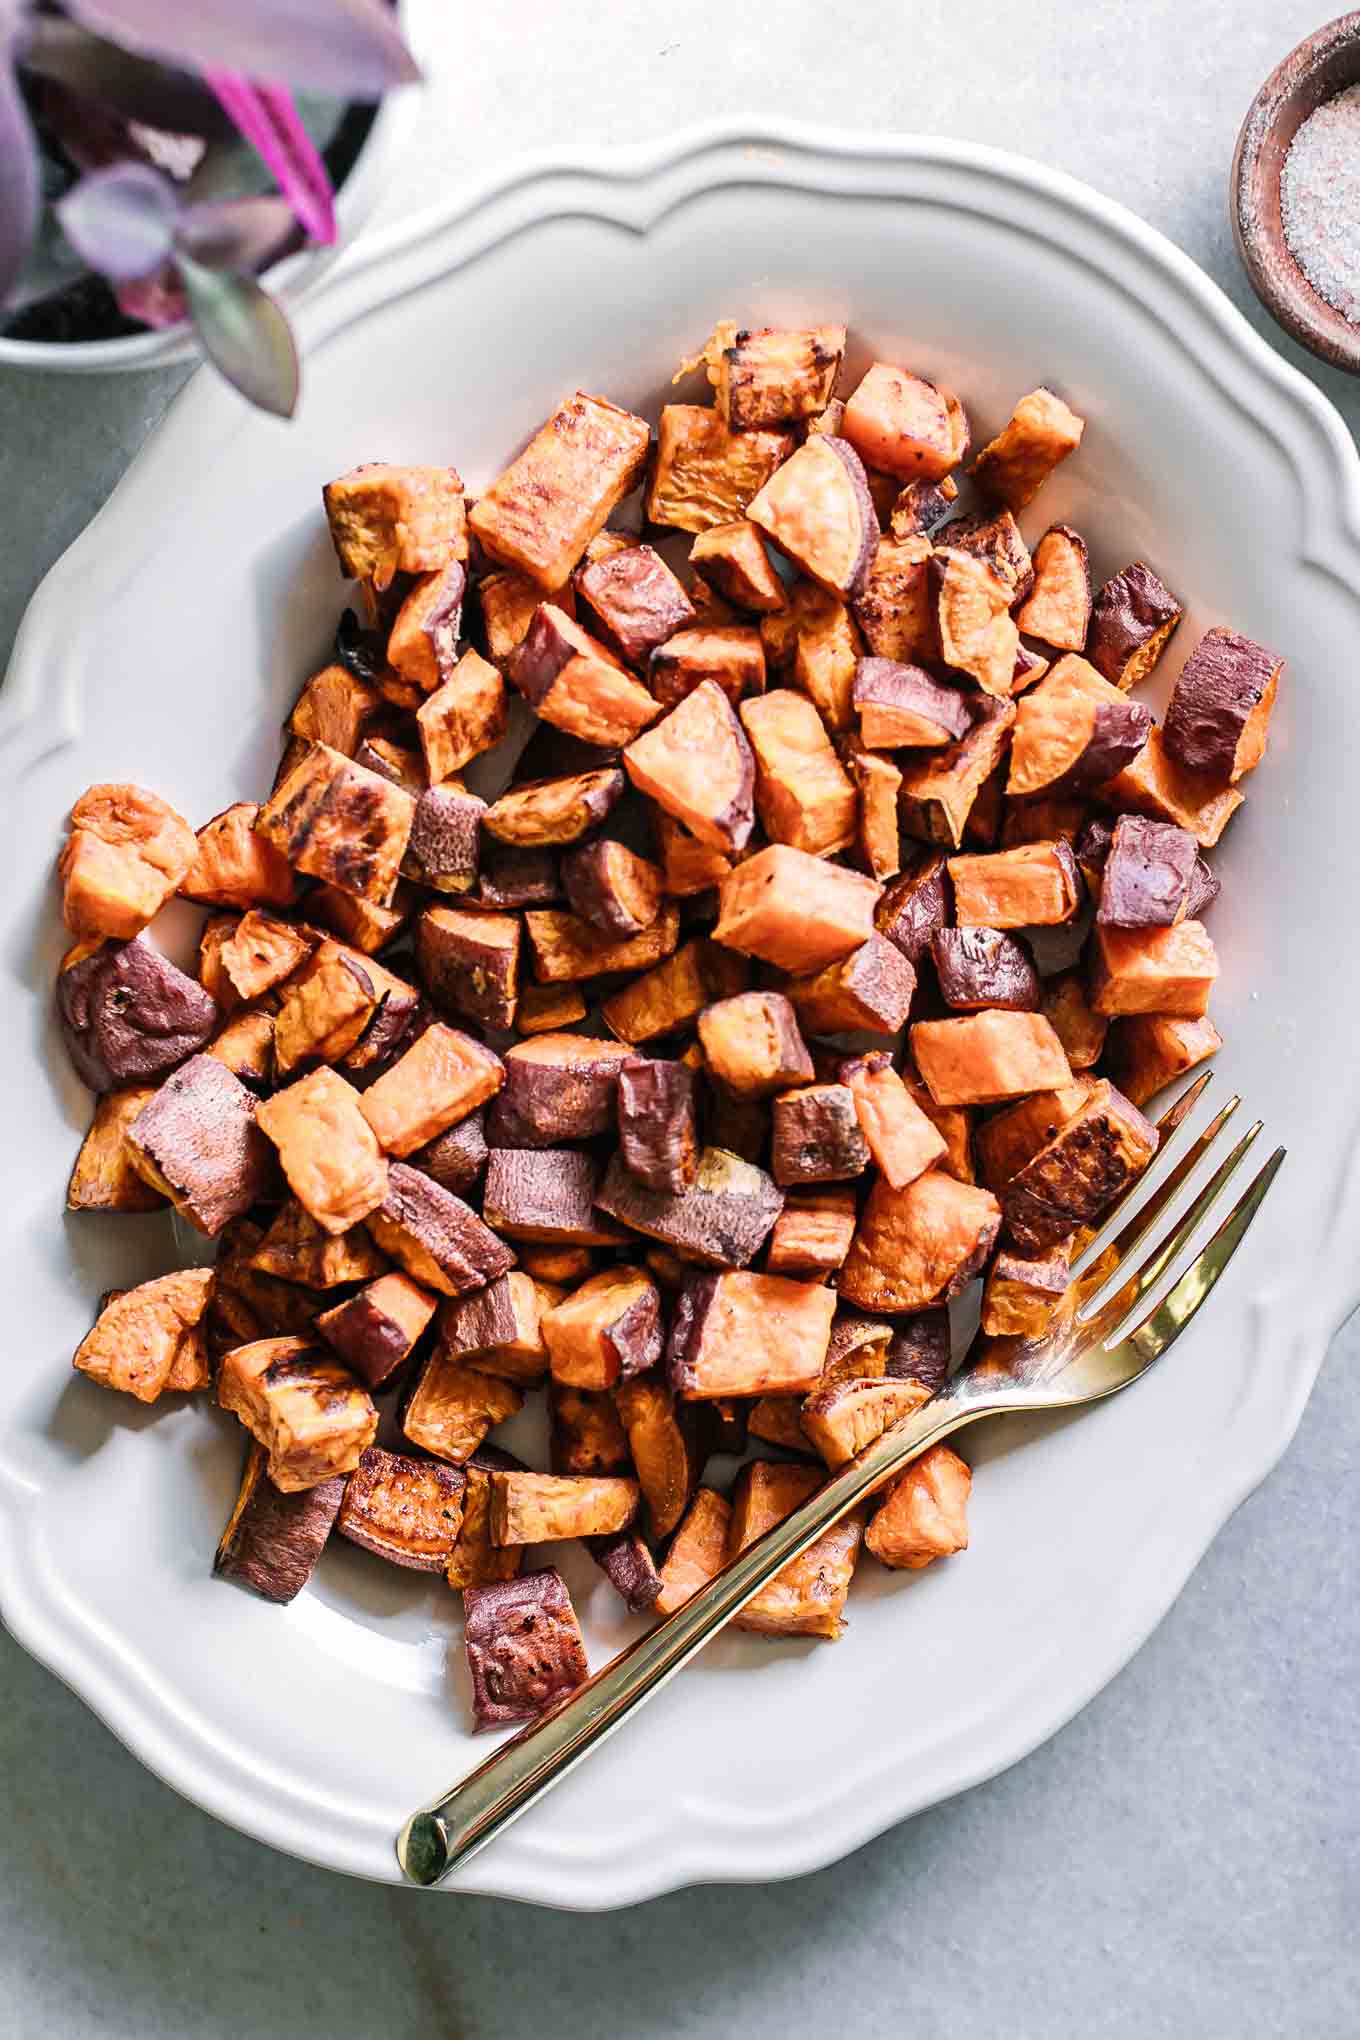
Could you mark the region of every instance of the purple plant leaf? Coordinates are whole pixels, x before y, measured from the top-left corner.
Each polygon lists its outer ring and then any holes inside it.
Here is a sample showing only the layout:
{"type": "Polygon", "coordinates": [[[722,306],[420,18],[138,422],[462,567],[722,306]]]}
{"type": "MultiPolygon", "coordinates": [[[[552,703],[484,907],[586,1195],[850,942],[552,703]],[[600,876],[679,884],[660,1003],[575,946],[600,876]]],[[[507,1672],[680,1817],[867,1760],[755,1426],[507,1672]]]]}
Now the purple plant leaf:
{"type": "Polygon", "coordinates": [[[393,86],[416,81],[421,75],[402,38],[394,16],[382,0],[67,0],[67,12],[95,31],[135,51],[174,59],[196,71],[231,70],[256,79],[276,80],[347,99],[377,100],[393,86]]]}
{"type": "Polygon", "coordinates": [[[233,200],[202,202],[184,209],[176,237],[176,250],[210,270],[255,273],[280,254],[296,230],[294,212],[286,200],[279,197],[263,196],[233,200]]]}
{"type": "Polygon", "coordinates": [[[35,235],[40,203],[40,179],[35,145],[13,65],[14,54],[24,29],[27,9],[20,0],[0,0],[0,305],[17,284],[35,235]]]}
{"type": "Polygon", "coordinates": [[[297,403],[301,376],[295,341],[283,310],[253,278],[220,273],[181,255],[179,267],[191,313],[206,355],[251,404],[281,417],[292,417],[297,403]]]}
{"type": "Polygon", "coordinates": [[[297,219],[314,242],[328,246],[336,240],[336,223],[329,175],[318,150],[307,133],[287,88],[254,84],[237,74],[213,69],[206,72],[204,77],[242,134],[269,167],[297,219]]]}
{"type": "Polygon", "coordinates": [[[65,236],[90,268],[116,282],[146,278],[158,270],[172,250],[181,207],[172,186],[157,172],[142,163],[123,163],[83,177],[54,208],[65,236]]]}
{"type": "Polygon", "coordinates": [[[214,94],[200,79],[128,51],[58,16],[36,16],[30,23],[23,50],[24,72],[64,86],[85,100],[111,109],[126,120],[173,134],[190,134],[213,140],[231,137],[232,125],[214,94]]]}
{"type": "Polygon", "coordinates": [[[114,294],[120,309],[126,316],[140,321],[153,329],[166,329],[182,323],[190,317],[188,303],[173,265],[168,263],[150,277],[116,284],[114,294]]]}

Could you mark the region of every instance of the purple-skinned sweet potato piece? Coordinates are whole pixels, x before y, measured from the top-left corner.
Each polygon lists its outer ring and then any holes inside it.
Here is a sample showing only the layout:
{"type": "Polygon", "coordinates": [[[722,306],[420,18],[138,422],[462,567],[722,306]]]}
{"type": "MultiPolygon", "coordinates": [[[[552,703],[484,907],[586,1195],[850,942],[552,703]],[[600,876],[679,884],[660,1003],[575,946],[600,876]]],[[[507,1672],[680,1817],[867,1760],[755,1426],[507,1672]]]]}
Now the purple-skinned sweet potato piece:
{"type": "Polygon", "coordinates": [[[438,906],[427,909],[419,918],[416,935],[417,964],[421,980],[431,999],[442,1012],[490,1027],[513,1027],[518,991],[522,923],[515,916],[438,906]]]}
{"type": "Polygon", "coordinates": [[[955,519],[938,535],[939,543],[970,554],[984,563],[996,578],[1009,589],[1012,604],[1023,602],[1032,590],[1035,578],[1035,569],[1026,543],[1009,509],[994,513],[974,512],[955,519]]]}
{"type": "Polygon", "coordinates": [[[934,934],[948,922],[950,909],[946,858],[941,854],[927,851],[916,858],[911,869],[887,882],[874,914],[878,932],[892,943],[913,966],[929,955],[934,934]]]}
{"type": "Polygon", "coordinates": [[[622,941],[639,934],[654,923],[662,907],[663,872],[623,843],[609,838],[598,838],[575,847],[561,861],[561,884],[572,911],[601,933],[622,941]]]}
{"type": "Polygon", "coordinates": [[[345,1364],[371,1392],[386,1384],[409,1357],[435,1311],[435,1298],[403,1274],[395,1271],[382,1275],[317,1319],[316,1328],[345,1364]]]}
{"type": "Polygon", "coordinates": [[[1093,604],[1087,647],[1091,663],[1104,678],[1126,691],[1139,684],[1152,670],[1181,619],[1184,607],[1145,563],[1137,560],[1110,579],[1099,589],[1093,604]]]}
{"type": "Polygon", "coordinates": [[[596,1199],[599,1209],[631,1229],[672,1248],[698,1263],[720,1267],[745,1267],[758,1253],[784,1205],[783,1195],[764,1171],[722,1149],[703,1149],[693,1185],[676,1194],[652,1189],[631,1174],[620,1155],[612,1158],[596,1199]]]}
{"type": "Polygon", "coordinates": [[[387,1193],[380,1207],[365,1221],[377,1244],[417,1282],[444,1295],[456,1296],[477,1288],[508,1271],[513,1264],[513,1254],[465,1203],[415,1167],[395,1160],[389,1167],[387,1193]]]}
{"type": "Polygon", "coordinates": [[[1006,790],[1010,798],[1054,798],[1091,792],[1129,765],[1145,746],[1153,723],[1147,704],[1127,698],[1083,659],[1069,654],[1058,660],[1040,683],[1025,693],[1017,707],[1006,790]]]}
{"type": "Polygon", "coordinates": [[[217,1004],[198,982],[184,974],[140,936],[127,943],[108,941],[61,969],[55,998],[63,1036],[76,1073],[93,1091],[102,1092],[159,1078],[207,1046],[221,1019],[217,1004]]]}
{"type": "Polygon", "coordinates": [[[772,1105],[772,1174],[781,1189],[811,1183],[848,1181],[862,1175],[870,1160],[870,1149],[860,1126],[854,1095],[846,1085],[825,1082],[783,1092],[772,1105]]]}
{"type": "Polygon", "coordinates": [[[474,1189],[486,1164],[488,1149],[485,1133],[485,1108],[479,1108],[408,1158],[409,1162],[453,1194],[463,1196],[474,1189]]]}
{"type": "Polygon", "coordinates": [[[336,1476],[308,1489],[285,1493],[274,1486],[267,1473],[265,1448],[252,1439],[248,1447],[239,1493],[217,1549],[213,1573],[249,1587],[265,1599],[281,1606],[291,1602],[306,1584],[334,1525],[346,1484],[343,1476],[336,1476]]]}
{"type": "Polygon", "coordinates": [[[668,1376],[673,1393],[688,1400],[730,1396],[805,1394],[817,1385],[825,1362],[836,1301],[835,1293],[823,1284],[747,1272],[696,1274],[687,1281],[676,1304],[667,1349],[668,1376]]]}
{"type": "Polygon", "coordinates": [[[530,1719],[587,1680],[588,1664],[580,1628],[563,1579],[554,1567],[517,1577],[464,1587],[465,1647],[473,1687],[474,1727],[481,1730],[530,1719]]]}
{"type": "Polygon", "coordinates": [[[461,560],[451,560],[444,566],[418,577],[398,610],[387,641],[385,662],[428,694],[448,680],[457,663],[463,603],[467,588],[467,568],[461,560]]]}
{"type": "Polygon", "coordinates": [[[241,1217],[279,1185],[273,1147],[255,1124],[256,1099],[220,1060],[200,1053],[169,1074],[123,1136],[140,1172],[201,1232],[215,1238],[232,1219],[241,1217]]]}
{"type": "Polygon", "coordinates": [[[552,904],[562,897],[557,858],[550,848],[506,845],[489,839],[483,842],[474,899],[479,908],[506,911],[552,904]]]}
{"type": "Polygon", "coordinates": [[[631,1054],[627,1046],[611,1040],[551,1031],[514,1046],[504,1056],[505,1085],[490,1107],[486,1132],[491,1146],[503,1148],[550,1148],[607,1132],[614,1124],[619,1071],[631,1054]]]}
{"type": "Polygon", "coordinates": [[[790,978],[786,991],[804,1030],[814,1035],[861,1031],[895,1035],[906,1023],[916,988],[916,971],[898,946],[885,936],[875,933],[851,955],[808,977],[790,978]]]}
{"type": "Polygon", "coordinates": [[[833,594],[849,601],[862,590],[879,545],[880,530],[863,464],[850,442],[831,435],[818,435],[806,441],[772,476],[747,507],[747,516],[800,571],[833,594]]]}
{"type": "Polygon", "coordinates": [[[696,622],[696,612],[683,586],[660,555],[649,545],[634,545],[579,568],[574,578],[577,597],[591,611],[600,639],[629,665],[644,665],[654,648],[696,622]]]}
{"type": "Polygon", "coordinates": [[[993,1006],[1019,1011],[1039,1011],[1042,995],[1039,975],[1025,946],[1008,932],[979,927],[939,929],[932,939],[932,951],[940,993],[950,1010],[974,1013],[993,1006]]]}
{"type": "Polygon", "coordinates": [[[1185,663],[1175,683],[1162,728],[1163,743],[1168,756],[1186,770],[1222,784],[1234,784],[1257,766],[1266,748],[1268,724],[1284,662],[1277,655],[1237,632],[1219,628],[1207,632],[1185,663]]]}
{"type": "Polygon", "coordinates": [[[961,689],[939,682],[919,666],[878,657],[858,660],[852,692],[853,705],[860,718],[861,741],[870,751],[942,746],[963,737],[974,721],[961,689]]]}
{"type": "Polygon", "coordinates": [[[636,1530],[628,1529],[607,1536],[591,1537],[585,1540],[591,1555],[624,1601],[630,1613],[645,1614],[653,1609],[661,1591],[662,1581],[648,1546],[636,1530]]]}
{"type": "Polygon", "coordinates": [[[493,1149],[489,1157],[483,1195],[483,1209],[487,1222],[509,1238],[564,1245],[613,1245],[626,1242],[627,1235],[596,1211],[597,1166],[589,1154],[565,1149],[493,1149]]]}
{"type": "Polygon", "coordinates": [[[621,666],[609,649],[592,638],[559,607],[546,601],[538,607],[526,635],[507,660],[508,677],[541,718],[587,743],[607,747],[627,744],[656,719],[660,707],[644,686],[621,666]]]}
{"type": "Polygon", "coordinates": [[[619,1069],[617,1097],[620,1155],[629,1173],[648,1188],[670,1194],[682,1193],[694,1182],[698,1161],[693,1072],[682,1062],[631,1057],[619,1069]]]}
{"type": "Polygon", "coordinates": [[[1195,836],[1177,826],[1128,813],[1118,818],[1103,872],[1097,918],[1100,923],[1120,927],[1170,926],[1188,916],[1190,894],[1199,860],[1195,836]]]}
{"type": "Polygon", "coordinates": [[[487,803],[455,782],[425,789],[417,798],[403,869],[405,875],[419,883],[452,895],[470,892],[477,879],[481,842],[481,827],[487,803]]]}
{"type": "Polygon", "coordinates": [[[948,1375],[951,1361],[951,1329],[948,1309],[944,1306],[935,1306],[893,1319],[885,1370],[890,1376],[918,1380],[934,1393],[942,1387],[948,1375]]]}
{"type": "Polygon", "coordinates": [[[486,811],[482,824],[487,834],[498,841],[518,847],[559,847],[579,841],[602,822],[622,798],[627,786],[622,769],[613,765],[566,777],[517,782],[486,811]]]}

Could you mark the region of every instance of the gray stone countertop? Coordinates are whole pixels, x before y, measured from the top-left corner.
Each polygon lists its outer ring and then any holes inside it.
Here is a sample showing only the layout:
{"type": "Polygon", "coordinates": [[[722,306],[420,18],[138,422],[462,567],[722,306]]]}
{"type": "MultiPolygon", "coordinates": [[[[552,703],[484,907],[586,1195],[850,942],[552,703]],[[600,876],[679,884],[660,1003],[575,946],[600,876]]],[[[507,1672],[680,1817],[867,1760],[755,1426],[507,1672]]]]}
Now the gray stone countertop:
{"type": "MultiPolygon", "coordinates": [[[[8,1798],[0,1839],[0,2036],[98,2040],[487,2040],[875,2034],[900,2028],[929,2040],[1335,2040],[1360,2028],[1360,1752],[1355,1699],[1360,1656],[1360,1406],[1351,1377],[1360,1334],[1339,1337],[1286,1460],[1227,1525],[1163,1625],[1122,1675],[1061,1734],[1007,1774],[892,1831],[824,1873],[762,1888],[687,1891],[608,1917],[556,1915],[489,1900],[425,1901],[298,1865],[216,1824],[153,1779],[56,1680],[0,1636],[0,1747],[8,1798]]],[[[482,10],[423,0],[432,83],[380,224],[531,148],[642,139],[702,116],[760,114],[968,137],[1014,149],[1084,178],[1169,234],[1226,288],[1262,332],[1360,424],[1360,388],[1292,347],[1257,308],[1237,265],[1224,207],[1227,169],[1239,119],[1267,71],[1319,18],[1318,0],[1030,0],[862,0],[848,17],[808,0],[699,0],[665,11],[642,0],[507,0],[482,10]]],[[[37,579],[98,508],[179,384],[176,373],[93,380],[0,373],[0,662],[37,579]]]]}

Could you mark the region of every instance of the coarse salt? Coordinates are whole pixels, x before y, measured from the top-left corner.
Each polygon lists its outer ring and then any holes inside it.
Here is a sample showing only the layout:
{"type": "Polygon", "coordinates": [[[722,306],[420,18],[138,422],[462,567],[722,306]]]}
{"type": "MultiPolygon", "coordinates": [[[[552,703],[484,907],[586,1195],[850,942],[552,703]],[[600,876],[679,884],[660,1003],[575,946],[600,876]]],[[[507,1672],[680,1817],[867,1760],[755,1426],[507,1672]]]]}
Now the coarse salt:
{"type": "Polygon", "coordinates": [[[1348,88],[1317,108],[1298,129],[1287,155],[1281,176],[1281,213],[1286,243],[1316,293],[1351,322],[1360,324],[1360,87],[1348,88]]]}

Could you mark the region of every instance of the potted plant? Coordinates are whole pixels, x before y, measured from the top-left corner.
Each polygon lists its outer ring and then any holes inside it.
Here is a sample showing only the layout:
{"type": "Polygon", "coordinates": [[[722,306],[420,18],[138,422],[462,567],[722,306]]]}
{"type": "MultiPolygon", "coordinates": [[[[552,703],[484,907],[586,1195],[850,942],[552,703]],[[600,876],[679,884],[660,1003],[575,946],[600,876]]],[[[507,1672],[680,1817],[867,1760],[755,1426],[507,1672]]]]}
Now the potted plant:
{"type": "Polygon", "coordinates": [[[298,358],[284,307],[333,262],[339,241],[371,204],[393,129],[388,92],[419,77],[394,7],[383,0],[0,0],[0,364],[79,370],[160,366],[202,350],[252,403],[291,416],[298,394],[298,358]]]}

